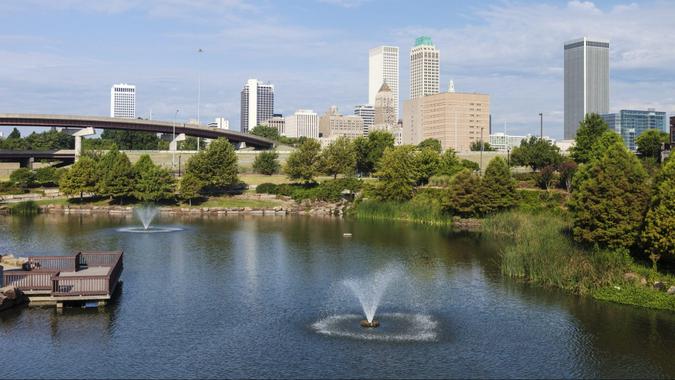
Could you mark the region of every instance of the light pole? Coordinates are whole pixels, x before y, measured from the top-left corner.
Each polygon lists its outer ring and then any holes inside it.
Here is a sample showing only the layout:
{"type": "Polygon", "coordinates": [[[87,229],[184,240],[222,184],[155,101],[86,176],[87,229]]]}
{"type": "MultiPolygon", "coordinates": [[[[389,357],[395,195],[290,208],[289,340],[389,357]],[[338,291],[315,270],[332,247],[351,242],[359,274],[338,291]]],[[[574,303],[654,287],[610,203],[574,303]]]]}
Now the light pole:
{"type": "Polygon", "coordinates": [[[540,138],[543,139],[543,113],[539,113],[540,119],[540,138]]]}
{"type": "MultiPolygon", "coordinates": [[[[197,51],[198,57],[198,86],[197,107],[197,124],[200,125],[200,107],[201,87],[201,64],[200,66],[201,61],[200,56],[201,58],[201,53],[203,53],[203,49],[199,48],[197,51]]],[[[197,137],[197,151],[201,150],[200,149],[200,139],[201,138],[197,137]]]]}
{"type": "Polygon", "coordinates": [[[176,121],[179,111],[178,108],[175,112],[172,128],[173,129],[172,138],[172,143],[173,147],[172,152],[172,169],[175,169],[175,152],[177,149],[176,135],[175,131],[176,125],[176,121]]]}
{"type": "Polygon", "coordinates": [[[480,159],[480,173],[482,177],[483,159],[484,143],[483,138],[483,134],[484,128],[485,127],[481,126],[481,136],[480,140],[481,140],[480,159]]]}

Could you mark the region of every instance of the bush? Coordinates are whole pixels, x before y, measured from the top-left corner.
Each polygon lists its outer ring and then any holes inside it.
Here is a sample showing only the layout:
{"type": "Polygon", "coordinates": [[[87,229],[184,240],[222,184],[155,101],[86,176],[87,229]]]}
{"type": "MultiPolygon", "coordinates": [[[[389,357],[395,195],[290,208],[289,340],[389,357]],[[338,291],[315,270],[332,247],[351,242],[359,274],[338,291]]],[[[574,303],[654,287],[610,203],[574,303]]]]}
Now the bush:
{"type": "Polygon", "coordinates": [[[275,151],[265,151],[256,155],[252,168],[254,172],[265,175],[271,175],[279,172],[280,166],[278,160],[279,154],[275,151]]]}
{"type": "Polygon", "coordinates": [[[279,186],[273,183],[263,183],[256,186],[256,193],[261,194],[277,194],[279,186]]]}
{"type": "Polygon", "coordinates": [[[0,194],[22,194],[26,192],[27,190],[22,189],[14,184],[13,182],[9,181],[5,182],[0,182],[0,194]]]}
{"type": "Polygon", "coordinates": [[[13,205],[9,208],[10,214],[15,215],[34,215],[39,213],[40,209],[38,205],[33,201],[23,201],[25,202],[20,202],[13,205]]]}
{"type": "Polygon", "coordinates": [[[10,173],[10,181],[17,186],[22,188],[26,188],[34,186],[36,180],[35,173],[31,170],[27,168],[20,168],[10,173]]]}
{"type": "Polygon", "coordinates": [[[447,187],[449,184],[452,177],[447,175],[437,175],[429,178],[429,184],[430,186],[441,187],[447,187]]]}

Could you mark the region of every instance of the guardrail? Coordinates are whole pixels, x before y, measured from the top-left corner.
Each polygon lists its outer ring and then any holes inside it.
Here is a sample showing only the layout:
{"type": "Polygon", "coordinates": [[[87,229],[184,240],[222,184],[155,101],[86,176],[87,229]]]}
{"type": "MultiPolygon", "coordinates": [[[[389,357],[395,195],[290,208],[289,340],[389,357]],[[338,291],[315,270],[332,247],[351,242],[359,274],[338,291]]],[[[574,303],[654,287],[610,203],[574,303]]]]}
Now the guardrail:
{"type": "Polygon", "coordinates": [[[3,276],[3,282],[4,286],[10,286],[15,287],[23,291],[50,291],[52,288],[52,277],[59,274],[59,270],[34,270],[32,271],[4,271],[3,276]]]}

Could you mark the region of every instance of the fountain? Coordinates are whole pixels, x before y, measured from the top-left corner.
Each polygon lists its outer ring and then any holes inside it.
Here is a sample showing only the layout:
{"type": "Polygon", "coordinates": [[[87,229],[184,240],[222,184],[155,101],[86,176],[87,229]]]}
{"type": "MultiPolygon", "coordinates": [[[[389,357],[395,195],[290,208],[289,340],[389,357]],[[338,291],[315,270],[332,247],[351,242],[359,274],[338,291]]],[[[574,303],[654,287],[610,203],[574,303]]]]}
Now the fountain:
{"type": "Polygon", "coordinates": [[[375,314],[383,296],[392,280],[400,276],[402,271],[400,267],[396,266],[388,266],[383,269],[378,271],[372,276],[355,279],[350,279],[344,280],[343,284],[352,291],[359,301],[366,318],[359,323],[363,328],[374,328],[379,327],[379,321],[375,320],[375,314]]]}
{"type": "Polygon", "coordinates": [[[152,222],[160,210],[156,207],[151,205],[144,205],[139,207],[134,208],[134,214],[141,222],[143,226],[141,227],[129,227],[118,229],[119,232],[142,233],[155,233],[168,232],[181,231],[183,228],[173,227],[168,227],[164,226],[162,227],[152,226],[152,222]]]}

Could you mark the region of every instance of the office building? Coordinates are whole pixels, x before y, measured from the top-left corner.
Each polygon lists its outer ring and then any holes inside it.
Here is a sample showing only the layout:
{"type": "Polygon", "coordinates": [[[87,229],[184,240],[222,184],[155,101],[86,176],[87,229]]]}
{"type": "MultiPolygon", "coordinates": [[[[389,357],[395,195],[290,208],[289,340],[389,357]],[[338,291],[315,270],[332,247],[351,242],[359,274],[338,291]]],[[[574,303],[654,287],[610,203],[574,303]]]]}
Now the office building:
{"type": "Polygon", "coordinates": [[[383,83],[387,83],[393,93],[394,101],[394,109],[397,119],[399,114],[399,48],[394,46],[380,46],[369,50],[369,98],[368,102],[371,106],[375,104],[375,98],[379,90],[383,83]]]}
{"type": "Polygon", "coordinates": [[[484,140],[487,141],[489,128],[490,102],[488,94],[452,92],[446,92],[403,101],[403,114],[402,143],[415,145],[428,138],[434,138],[439,140],[443,149],[451,148],[459,152],[469,151],[471,142],[480,141],[482,131],[484,140]]]}
{"type": "Polygon", "coordinates": [[[414,99],[425,96],[439,93],[440,89],[440,51],[434,46],[430,37],[423,36],[416,39],[415,45],[410,52],[410,99],[414,99]]]}
{"type": "Polygon", "coordinates": [[[665,112],[658,112],[652,109],[645,110],[621,110],[617,113],[613,113],[600,115],[608,125],[610,129],[618,133],[622,138],[626,146],[632,151],[636,151],[637,147],[636,142],[637,137],[641,135],[646,129],[657,129],[664,132],[667,132],[667,117],[665,112]]]}
{"type": "MultiPolygon", "coordinates": [[[[513,148],[520,146],[523,140],[529,140],[532,136],[531,134],[525,135],[508,135],[502,132],[498,132],[489,135],[489,139],[484,138],[486,142],[489,142],[490,146],[497,151],[505,152],[508,151],[513,150],[513,148]]],[[[557,145],[555,140],[547,136],[542,137],[548,141],[552,143],[557,145]]]]}
{"type": "Polygon", "coordinates": [[[111,89],[110,112],[110,117],[132,119],[136,118],[135,110],[136,106],[135,91],[136,89],[134,85],[124,84],[114,84],[111,89]]]}
{"type": "Polygon", "coordinates": [[[374,121],[372,130],[377,130],[392,131],[398,121],[397,118],[394,107],[395,102],[393,93],[386,82],[381,85],[381,86],[375,98],[374,109],[374,121]]]}
{"type": "Polygon", "coordinates": [[[609,41],[590,39],[585,37],[577,40],[570,41],[564,44],[564,139],[574,139],[580,122],[584,119],[585,115],[590,113],[605,114],[609,113],[609,41]]]}
{"type": "Polygon", "coordinates": [[[675,146],[675,116],[671,116],[670,119],[670,142],[671,146],[675,146]]]}
{"type": "Polygon", "coordinates": [[[277,129],[277,130],[280,135],[284,135],[285,131],[285,119],[282,114],[274,114],[273,117],[267,120],[262,122],[261,124],[267,126],[277,129]]]}
{"type": "Polygon", "coordinates": [[[355,106],[354,111],[354,115],[360,116],[363,120],[364,124],[364,135],[367,136],[369,131],[372,127],[374,123],[374,114],[375,116],[374,106],[369,104],[359,105],[355,106]]]}
{"type": "Polygon", "coordinates": [[[228,129],[229,131],[229,120],[221,117],[214,119],[214,122],[209,123],[208,126],[211,127],[223,129],[228,129]]]}
{"type": "Polygon", "coordinates": [[[319,122],[319,137],[332,140],[340,137],[355,138],[364,135],[364,125],[363,120],[360,116],[354,115],[340,115],[336,106],[332,106],[325,114],[320,117],[319,122]]]}
{"type": "Polygon", "coordinates": [[[285,118],[285,130],[283,134],[284,136],[294,138],[305,137],[319,139],[319,119],[317,113],[311,110],[301,109],[292,115],[285,118]]]}
{"type": "Polygon", "coordinates": [[[256,79],[249,79],[245,85],[241,92],[241,125],[240,127],[242,132],[248,132],[256,126],[266,120],[272,118],[274,111],[274,86],[271,84],[264,84],[256,79]]]}

